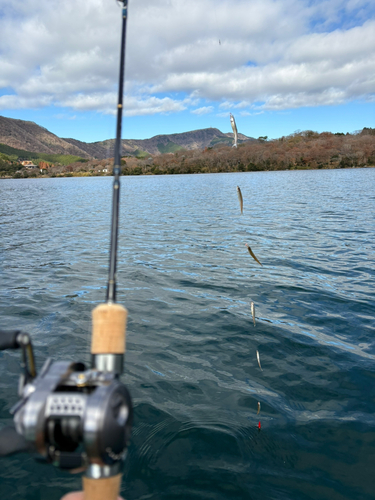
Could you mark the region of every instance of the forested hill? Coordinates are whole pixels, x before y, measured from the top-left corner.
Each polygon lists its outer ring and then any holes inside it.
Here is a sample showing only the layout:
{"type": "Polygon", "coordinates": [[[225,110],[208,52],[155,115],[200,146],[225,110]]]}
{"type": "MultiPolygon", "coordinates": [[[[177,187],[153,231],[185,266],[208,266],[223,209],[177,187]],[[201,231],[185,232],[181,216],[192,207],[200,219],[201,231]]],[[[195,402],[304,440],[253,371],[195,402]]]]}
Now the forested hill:
{"type": "Polygon", "coordinates": [[[51,154],[57,154],[72,155],[87,158],[91,158],[86,152],[67,142],[53,134],[46,129],[32,122],[28,121],[7,118],[0,116],[0,143],[13,148],[33,152],[51,154]]]}
{"type": "MultiPolygon", "coordinates": [[[[89,159],[105,159],[113,155],[114,147],[114,139],[99,142],[87,143],[71,138],[60,138],[50,132],[46,129],[32,122],[7,118],[0,116],[0,143],[16,149],[39,153],[73,155],[89,159]]],[[[212,147],[219,143],[233,145],[233,133],[223,133],[215,128],[209,128],[182,133],[166,135],[158,135],[149,139],[142,140],[122,139],[123,155],[129,154],[136,156],[143,155],[158,155],[166,153],[173,153],[182,149],[191,150],[212,147]]],[[[239,143],[256,140],[239,133],[239,143]]]]}
{"type": "MultiPolygon", "coordinates": [[[[367,167],[375,167],[375,129],[365,128],[363,130],[352,134],[332,133],[325,132],[320,134],[312,131],[299,132],[274,140],[269,140],[265,137],[239,144],[237,149],[219,142],[213,146],[202,149],[179,149],[174,152],[153,155],[143,152],[136,155],[122,155],[122,175],[145,175],[228,172],[246,172],[270,170],[325,169],[367,167]]],[[[30,171],[27,166],[23,168],[17,159],[17,153],[25,157],[27,152],[0,145],[0,177],[70,176],[111,175],[113,160],[109,157],[103,160],[95,159],[86,159],[70,156],[30,153],[40,158],[33,161],[39,162],[39,170],[30,171]]]]}
{"type": "MultiPolygon", "coordinates": [[[[174,153],[180,150],[202,150],[208,147],[212,147],[218,144],[227,145],[233,145],[233,133],[223,133],[219,130],[215,128],[209,128],[175,134],[158,135],[151,138],[142,140],[126,139],[122,139],[122,151],[123,155],[128,155],[141,156],[146,154],[155,156],[166,153],[174,153]]],[[[93,143],[85,143],[72,139],[63,139],[82,149],[93,158],[104,159],[112,155],[114,150],[114,140],[109,140],[93,143]]],[[[242,143],[249,141],[254,141],[256,140],[239,133],[237,142],[242,143]]]]}

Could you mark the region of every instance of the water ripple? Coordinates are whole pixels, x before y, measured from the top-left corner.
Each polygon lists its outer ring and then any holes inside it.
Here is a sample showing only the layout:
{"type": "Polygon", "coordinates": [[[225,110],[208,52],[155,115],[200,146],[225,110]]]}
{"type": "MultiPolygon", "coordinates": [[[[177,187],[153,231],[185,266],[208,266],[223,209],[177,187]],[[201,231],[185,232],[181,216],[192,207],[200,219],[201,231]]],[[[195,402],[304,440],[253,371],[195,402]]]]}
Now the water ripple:
{"type": "MultiPolygon", "coordinates": [[[[374,307],[375,244],[374,239],[375,169],[352,169],[348,170],[129,177],[122,179],[118,276],[118,300],[129,308],[125,381],[129,386],[136,407],[132,442],[126,463],[123,495],[128,499],[297,499],[372,499],[375,486],[369,464],[374,454],[375,399],[372,394],[375,374],[374,307]],[[240,215],[235,186],[240,185],[244,199],[244,215],[240,215]],[[244,243],[248,243],[264,266],[259,266],[249,255],[244,243]],[[251,320],[250,301],[256,305],[256,328],[251,320]],[[255,352],[259,350],[263,371],[259,369],[255,352]]],[[[22,328],[33,336],[38,368],[46,357],[90,362],[89,344],[92,306],[104,300],[107,274],[111,178],[74,178],[68,179],[2,180],[0,224],[2,285],[0,295],[1,328],[22,328]]],[[[66,491],[79,488],[79,479],[41,466],[25,456],[1,460],[0,487],[4,496],[32,500],[40,498],[58,499],[66,491]]],[[[0,352],[1,425],[9,423],[9,408],[17,401],[16,382],[19,371],[18,353],[0,352]]]]}

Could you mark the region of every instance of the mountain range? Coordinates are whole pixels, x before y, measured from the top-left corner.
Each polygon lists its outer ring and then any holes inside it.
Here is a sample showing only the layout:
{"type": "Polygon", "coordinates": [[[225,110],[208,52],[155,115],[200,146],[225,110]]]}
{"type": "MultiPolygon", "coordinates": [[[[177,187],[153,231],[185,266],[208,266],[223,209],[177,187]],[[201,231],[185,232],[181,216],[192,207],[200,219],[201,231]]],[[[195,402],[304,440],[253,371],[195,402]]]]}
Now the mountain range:
{"type": "MultiPolygon", "coordinates": [[[[60,138],[46,129],[33,122],[8,118],[0,116],[0,143],[16,149],[39,153],[60,154],[73,155],[88,159],[104,159],[113,156],[114,144],[114,139],[91,143],[84,142],[70,138],[60,138]]],[[[122,139],[122,155],[138,155],[142,154],[159,155],[165,153],[173,153],[181,149],[191,150],[212,147],[220,143],[228,145],[233,145],[233,133],[224,133],[214,127],[182,133],[163,135],[158,135],[145,140],[127,139],[122,139]]],[[[256,140],[242,134],[238,134],[239,143],[256,140]]]]}

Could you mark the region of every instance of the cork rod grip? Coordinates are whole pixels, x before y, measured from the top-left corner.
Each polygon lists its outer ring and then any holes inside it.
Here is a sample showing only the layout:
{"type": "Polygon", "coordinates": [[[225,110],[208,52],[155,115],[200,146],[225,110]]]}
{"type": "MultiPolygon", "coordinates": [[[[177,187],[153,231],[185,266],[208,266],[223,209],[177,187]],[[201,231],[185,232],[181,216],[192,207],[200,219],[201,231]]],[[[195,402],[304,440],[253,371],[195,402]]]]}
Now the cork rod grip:
{"type": "Polygon", "coordinates": [[[122,475],[118,474],[109,478],[95,479],[84,477],[83,478],[84,500],[117,500],[119,496],[120,487],[122,475]]]}
{"type": "Polygon", "coordinates": [[[122,354],[125,352],[126,338],[126,328],[127,310],[122,306],[118,304],[113,304],[105,303],[97,306],[92,312],[92,318],[93,322],[92,327],[92,335],[91,354],[122,354]]]}

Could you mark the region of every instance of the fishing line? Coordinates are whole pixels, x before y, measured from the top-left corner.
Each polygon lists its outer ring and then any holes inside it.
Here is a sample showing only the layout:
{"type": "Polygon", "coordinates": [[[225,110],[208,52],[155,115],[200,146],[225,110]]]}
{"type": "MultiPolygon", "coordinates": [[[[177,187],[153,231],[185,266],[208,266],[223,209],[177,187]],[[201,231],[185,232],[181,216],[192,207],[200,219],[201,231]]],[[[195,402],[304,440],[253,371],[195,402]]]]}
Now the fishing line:
{"type": "MultiPolygon", "coordinates": [[[[216,23],[216,31],[217,35],[219,35],[219,30],[218,25],[219,27],[218,21],[216,7],[216,2],[217,1],[213,0],[213,7],[216,23]]],[[[220,47],[221,45],[221,40],[219,36],[218,36],[217,36],[219,43],[220,47]]]]}

